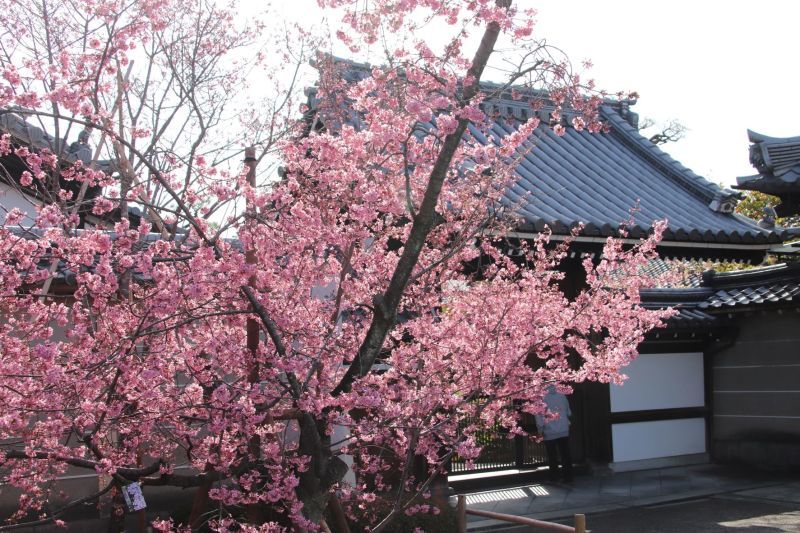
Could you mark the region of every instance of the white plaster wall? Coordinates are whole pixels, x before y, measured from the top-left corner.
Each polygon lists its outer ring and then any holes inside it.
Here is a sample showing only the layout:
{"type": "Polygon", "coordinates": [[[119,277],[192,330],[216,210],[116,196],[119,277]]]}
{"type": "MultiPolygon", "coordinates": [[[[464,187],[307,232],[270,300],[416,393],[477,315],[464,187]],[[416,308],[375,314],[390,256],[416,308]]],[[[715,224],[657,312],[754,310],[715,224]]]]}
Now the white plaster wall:
{"type": "Polygon", "coordinates": [[[28,215],[21,221],[21,225],[26,226],[32,225],[36,216],[35,201],[24,195],[14,188],[5,183],[0,183],[0,211],[0,224],[5,220],[6,213],[14,208],[17,208],[28,215]]]}
{"type": "Polygon", "coordinates": [[[630,378],[621,385],[612,385],[610,390],[611,412],[619,412],[688,407],[700,407],[705,405],[704,388],[703,354],[699,352],[689,353],[642,354],[622,371],[630,378]]]}
{"type": "Polygon", "coordinates": [[[706,448],[705,420],[701,418],[684,419],[616,424],[612,424],[613,456],[614,462],[630,461],[691,454],[705,453],[706,448]]]}

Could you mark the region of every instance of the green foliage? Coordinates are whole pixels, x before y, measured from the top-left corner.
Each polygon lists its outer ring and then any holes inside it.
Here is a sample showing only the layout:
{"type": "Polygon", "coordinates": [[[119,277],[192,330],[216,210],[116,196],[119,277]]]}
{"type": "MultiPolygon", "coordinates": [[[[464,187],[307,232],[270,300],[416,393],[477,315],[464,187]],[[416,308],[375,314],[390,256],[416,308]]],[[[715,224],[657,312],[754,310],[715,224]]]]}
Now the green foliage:
{"type": "MultiPolygon", "coordinates": [[[[774,196],[765,194],[757,191],[746,191],[742,199],[737,205],[736,212],[757,221],[761,220],[764,216],[764,209],[767,207],[774,207],[780,203],[780,199],[774,196]]],[[[765,266],[777,263],[779,260],[774,256],[768,256],[762,264],[758,265],[753,265],[746,263],[723,263],[719,262],[706,265],[707,268],[712,268],[718,272],[726,272],[738,270],[746,270],[765,266]]],[[[784,218],[776,218],[775,225],[778,228],[782,228],[800,225],[800,216],[793,216],[784,218]]],[[[783,262],[787,258],[781,258],[783,262]]]]}
{"type": "Polygon", "coordinates": [[[765,266],[776,263],[775,259],[769,255],[763,263],[756,265],[744,262],[711,262],[707,263],[707,269],[712,269],[719,273],[743,270],[748,270],[765,266]]]}
{"type": "MultiPolygon", "coordinates": [[[[773,207],[781,203],[779,198],[756,191],[748,191],[744,193],[744,197],[737,205],[736,212],[757,221],[764,217],[764,207],[773,207]]],[[[800,225],[800,216],[793,216],[785,218],[777,218],[775,223],[777,227],[787,227],[800,225]]]]}

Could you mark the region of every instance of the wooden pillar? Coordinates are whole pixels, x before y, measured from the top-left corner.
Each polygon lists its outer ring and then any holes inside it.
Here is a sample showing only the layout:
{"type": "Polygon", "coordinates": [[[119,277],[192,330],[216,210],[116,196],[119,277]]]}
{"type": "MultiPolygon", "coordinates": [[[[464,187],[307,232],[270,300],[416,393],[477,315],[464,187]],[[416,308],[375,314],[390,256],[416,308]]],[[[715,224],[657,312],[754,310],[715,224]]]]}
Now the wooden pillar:
{"type": "Polygon", "coordinates": [[[585,382],[580,385],[581,393],[580,398],[582,405],[582,414],[580,424],[582,434],[585,459],[594,463],[606,464],[612,461],[613,455],[610,410],[610,388],[608,384],[593,382],[585,382]]]}
{"type": "Polygon", "coordinates": [[[466,533],[467,529],[466,510],[466,499],[465,495],[458,495],[456,513],[457,529],[458,533],[466,533]]]}
{"type": "Polygon", "coordinates": [[[584,514],[576,514],[574,517],[574,525],[575,533],[586,533],[586,520],[584,514]]]}

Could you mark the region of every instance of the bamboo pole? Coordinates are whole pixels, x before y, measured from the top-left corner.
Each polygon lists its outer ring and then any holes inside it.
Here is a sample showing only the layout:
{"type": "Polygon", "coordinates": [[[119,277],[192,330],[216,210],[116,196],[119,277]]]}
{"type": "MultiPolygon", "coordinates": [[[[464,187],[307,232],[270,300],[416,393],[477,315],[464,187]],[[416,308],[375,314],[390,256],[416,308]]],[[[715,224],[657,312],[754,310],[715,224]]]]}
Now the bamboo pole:
{"type": "Polygon", "coordinates": [[[467,529],[466,515],[468,514],[516,524],[528,526],[535,529],[541,529],[566,533],[590,533],[586,528],[586,520],[584,514],[574,514],[574,527],[560,524],[523,517],[474,509],[467,509],[466,504],[466,497],[463,495],[458,495],[458,501],[456,509],[456,524],[458,533],[466,533],[467,529]]]}

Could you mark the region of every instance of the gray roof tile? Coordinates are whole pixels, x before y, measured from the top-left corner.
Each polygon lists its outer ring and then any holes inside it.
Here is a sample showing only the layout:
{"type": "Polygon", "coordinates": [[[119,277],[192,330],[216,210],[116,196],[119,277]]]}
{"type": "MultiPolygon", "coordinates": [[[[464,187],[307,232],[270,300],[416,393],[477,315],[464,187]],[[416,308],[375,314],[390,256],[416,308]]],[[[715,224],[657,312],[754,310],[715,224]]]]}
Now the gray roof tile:
{"type": "MultiPolygon", "coordinates": [[[[631,210],[639,206],[633,217],[638,234],[646,234],[655,220],[666,218],[670,222],[665,240],[747,244],[759,244],[781,241],[780,234],[759,228],[754,221],[741,216],[712,210],[708,206],[716,196],[727,194],[722,189],[685,168],[643,137],[610,104],[602,107],[602,117],[612,126],[609,133],[594,134],[569,127],[563,137],[559,137],[549,128],[541,127],[531,142],[533,147],[521,160],[517,168],[518,179],[506,192],[506,203],[517,206],[530,229],[541,230],[546,223],[558,234],[579,223],[588,224],[584,234],[604,236],[614,235],[621,222],[630,219],[631,210]]],[[[492,134],[503,137],[514,131],[516,125],[499,118],[492,129],[492,134]]],[[[475,127],[470,132],[481,142],[487,141],[475,127]]]]}
{"type": "Polygon", "coordinates": [[[800,263],[788,263],[746,270],[721,273],[710,271],[703,272],[701,285],[695,288],[674,288],[650,289],[641,291],[643,306],[651,308],[662,308],[668,306],[677,306],[681,308],[713,313],[717,311],[731,310],[735,308],[750,308],[764,306],[791,306],[800,307],[800,263]]]}
{"type": "Polygon", "coordinates": [[[776,303],[800,302],[800,279],[796,282],[753,287],[722,289],[716,292],[705,302],[699,305],[702,309],[717,308],[776,303]]]}
{"type": "MultiPolygon", "coordinates": [[[[634,116],[629,110],[630,102],[606,102],[601,108],[601,117],[610,127],[611,132],[596,134],[567,127],[565,136],[559,138],[549,127],[541,126],[530,138],[529,151],[523,155],[516,170],[517,180],[506,189],[505,203],[516,208],[524,221],[521,230],[541,231],[547,224],[556,234],[566,234],[578,223],[585,223],[584,236],[615,236],[620,224],[630,219],[632,209],[639,207],[634,216],[635,226],[629,230],[632,237],[647,235],[655,220],[667,218],[670,225],[664,240],[675,241],[735,244],[744,249],[751,245],[781,242],[781,234],[763,229],[746,217],[711,209],[710,205],[720,206],[738,194],[733,191],[724,190],[686,168],[641,135],[626,118],[634,116]]],[[[504,95],[483,104],[488,113],[497,117],[487,133],[471,125],[469,133],[480,142],[485,144],[512,133],[531,111],[524,103],[504,95]]],[[[369,74],[370,66],[333,58],[345,80],[355,82],[369,74]]],[[[316,93],[313,89],[308,91],[310,109],[319,109],[316,93]]],[[[546,94],[520,89],[536,98],[546,98],[546,94]]],[[[497,89],[497,85],[486,83],[487,89],[497,89]]],[[[357,124],[359,117],[350,117],[357,124]]]]}

